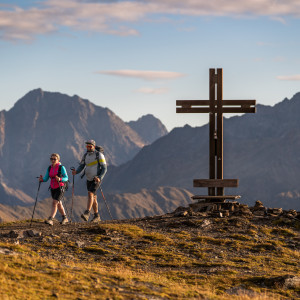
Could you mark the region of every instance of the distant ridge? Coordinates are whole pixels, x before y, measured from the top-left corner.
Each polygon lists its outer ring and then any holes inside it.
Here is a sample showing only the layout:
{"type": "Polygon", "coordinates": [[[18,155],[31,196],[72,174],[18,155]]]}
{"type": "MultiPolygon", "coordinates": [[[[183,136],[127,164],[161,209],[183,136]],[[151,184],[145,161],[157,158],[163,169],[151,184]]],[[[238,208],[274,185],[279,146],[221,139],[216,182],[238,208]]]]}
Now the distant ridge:
{"type": "Polygon", "coordinates": [[[143,116],[136,121],[131,121],[127,123],[128,125],[142,137],[145,143],[150,144],[159,138],[167,134],[168,132],[165,126],[161,123],[159,119],[155,118],[153,115],[149,114],[144,116],[143,116]]]}
{"type": "MultiPolygon", "coordinates": [[[[163,214],[167,212],[171,212],[180,206],[186,206],[191,203],[191,193],[186,190],[172,187],[160,187],[155,190],[149,190],[143,189],[137,193],[106,194],[107,202],[114,219],[125,219],[142,217],[163,214]]],[[[30,219],[33,211],[33,205],[28,207],[20,206],[11,206],[7,204],[0,204],[0,223],[5,222],[19,220],[30,219]]],[[[49,216],[52,201],[49,194],[47,198],[37,203],[35,213],[35,218],[44,219],[48,218],[49,216]]],[[[73,212],[74,220],[81,221],[80,215],[86,208],[86,196],[76,196],[73,203],[75,203],[73,212]]],[[[110,216],[105,205],[104,206],[103,199],[99,198],[100,215],[103,220],[110,220],[110,216]]],[[[71,198],[70,193],[65,193],[68,195],[64,201],[70,212],[71,202],[71,198]]],[[[61,217],[58,211],[56,216],[59,221],[61,217]]]]}
{"type": "MultiPolygon", "coordinates": [[[[36,177],[45,173],[46,169],[49,164],[49,155],[54,152],[60,154],[62,162],[69,172],[71,166],[76,166],[85,151],[84,141],[91,138],[104,147],[106,156],[109,166],[121,164],[131,159],[147,143],[144,139],[152,139],[154,128],[149,138],[145,135],[142,137],[120,118],[109,109],[94,105],[93,103],[76,95],[70,96],[55,92],[46,92],[39,88],[31,91],[19,100],[15,104],[9,111],[2,110],[0,114],[0,203],[22,204],[28,204],[28,199],[34,199],[37,187],[36,177]],[[7,192],[13,190],[19,190],[23,192],[23,196],[18,193],[7,192]]],[[[42,189],[40,197],[48,196],[48,192],[42,189]]],[[[162,123],[153,117],[158,124],[162,123]]],[[[161,130],[156,135],[160,136],[161,130]]],[[[140,128],[143,131],[141,123],[140,128]]]]}
{"type": "MultiPolygon", "coordinates": [[[[258,105],[256,114],[251,114],[224,119],[224,178],[238,178],[240,182],[239,189],[227,189],[227,193],[236,193],[242,195],[241,202],[252,204],[257,200],[262,200],[267,206],[300,209],[300,187],[299,183],[300,173],[300,93],[296,93],[291,99],[285,99],[273,107],[258,105]]],[[[187,125],[182,128],[175,128],[167,135],[161,138],[150,145],[145,147],[130,161],[114,169],[107,179],[106,188],[112,191],[127,192],[138,191],[141,187],[153,189],[158,186],[174,186],[187,189],[197,194],[201,190],[192,188],[192,182],[194,178],[208,178],[208,125],[194,128],[187,125]]],[[[203,189],[202,193],[207,193],[207,189],[203,189]]]]}

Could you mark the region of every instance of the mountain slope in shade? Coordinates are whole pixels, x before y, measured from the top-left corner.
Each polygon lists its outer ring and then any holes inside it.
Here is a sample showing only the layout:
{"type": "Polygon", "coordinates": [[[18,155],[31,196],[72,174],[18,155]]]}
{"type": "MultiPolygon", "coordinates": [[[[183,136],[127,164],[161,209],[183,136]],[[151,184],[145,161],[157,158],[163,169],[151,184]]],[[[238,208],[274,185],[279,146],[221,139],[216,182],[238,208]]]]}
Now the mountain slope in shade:
{"type": "Polygon", "coordinates": [[[7,186],[4,182],[0,182],[0,203],[9,205],[13,204],[26,205],[30,204],[34,202],[33,198],[26,194],[21,190],[12,188],[7,186]]]}
{"type": "MultiPolygon", "coordinates": [[[[190,198],[192,194],[186,190],[169,187],[161,187],[156,190],[148,190],[144,189],[138,193],[105,194],[106,202],[114,219],[122,219],[135,218],[147,216],[159,215],[173,211],[179,206],[187,206],[191,202],[190,198]]],[[[20,206],[11,206],[0,204],[0,222],[4,222],[18,220],[31,219],[33,210],[33,206],[26,207],[20,206]]],[[[52,199],[48,198],[42,201],[38,201],[36,207],[34,217],[36,219],[43,219],[48,218],[51,210],[52,199]]],[[[74,199],[73,210],[74,220],[81,221],[80,215],[86,208],[87,200],[87,196],[76,196],[74,199]]],[[[99,192],[98,199],[101,218],[104,220],[109,220],[110,218],[107,208],[99,192]]],[[[71,213],[71,206],[72,200],[70,195],[63,201],[67,206],[68,212],[71,213]]],[[[62,220],[59,211],[56,216],[58,220],[62,220]]]]}
{"type": "Polygon", "coordinates": [[[126,123],[133,129],[133,130],[139,134],[139,136],[143,138],[143,139],[146,144],[150,144],[159,138],[167,134],[168,132],[166,128],[159,119],[155,118],[153,115],[149,114],[144,116],[143,116],[136,121],[131,121],[126,123]]]}
{"type": "MultiPolygon", "coordinates": [[[[242,196],[242,202],[253,205],[254,201],[260,200],[268,206],[274,207],[273,203],[277,203],[278,207],[300,209],[299,197],[292,197],[300,192],[299,184],[300,172],[300,93],[297,93],[291,100],[285,99],[273,107],[258,105],[256,114],[248,114],[224,120],[224,178],[239,178],[239,189],[225,189],[226,194],[237,194],[242,196]]],[[[207,189],[192,189],[193,178],[208,178],[209,174],[208,169],[208,125],[195,128],[188,126],[174,129],[166,136],[145,147],[130,161],[112,170],[105,183],[107,189],[111,191],[128,192],[138,191],[141,187],[153,189],[158,186],[175,186],[188,189],[195,194],[207,194],[207,189]]]]}
{"type": "MultiPolygon", "coordinates": [[[[0,186],[0,203],[20,204],[22,197],[9,197],[11,189],[22,191],[26,194],[23,198],[24,205],[28,203],[28,197],[35,198],[36,190],[36,177],[45,173],[50,163],[49,158],[51,153],[59,153],[62,161],[70,175],[70,166],[77,167],[82,155],[86,151],[84,141],[91,138],[95,139],[97,143],[103,146],[105,150],[105,155],[109,165],[117,165],[125,162],[132,158],[146,143],[143,138],[109,109],[97,106],[88,101],[76,96],[71,97],[60,93],[45,92],[39,88],[28,93],[15,104],[11,110],[0,112],[0,181],[2,188],[0,186]]],[[[48,196],[47,191],[41,191],[41,198],[48,196]]]]}

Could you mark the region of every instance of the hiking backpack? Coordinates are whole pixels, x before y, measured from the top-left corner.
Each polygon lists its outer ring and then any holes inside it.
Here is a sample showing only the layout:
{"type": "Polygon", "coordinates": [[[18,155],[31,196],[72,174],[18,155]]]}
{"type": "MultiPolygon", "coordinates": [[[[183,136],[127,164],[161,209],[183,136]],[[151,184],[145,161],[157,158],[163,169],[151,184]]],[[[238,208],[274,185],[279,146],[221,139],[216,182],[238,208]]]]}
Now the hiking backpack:
{"type": "MultiPolygon", "coordinates": [[[[101,146],[95,146],[96,157],[97,163],[99,169],[99,171],[101,167],[99,161],[99,153],[105,154],[104,153],[104,148],[101,146]]],[[[86,152],[83,157],[84,162],[86,158],[88,152],[86,152]]],[[[81,180],[85,175],[85,170],[84,170],[81,176],[81,180]]]]}
{"type": "Polygon", "coordinates": [[[95,146],[95,150],[97,150],[99,152],[104,154],[104,148],[101,146],[95,146]]]}
{"type": "MultiPolygon", "coordinates": [[[[61,171],[62,165],[59,165],[57,176],[60,177],[61,177],[61,171]]],[[[63,182],[64,184],[65,191],[69,190],[68,189],[68,186],[69,180],[65,182],[63,182]]],[[[51,164],[48,168],[48,172],[50,175],[51,164]]],[[[51,184],[49,187],[50,190],[51,186],[51,184]]]]}

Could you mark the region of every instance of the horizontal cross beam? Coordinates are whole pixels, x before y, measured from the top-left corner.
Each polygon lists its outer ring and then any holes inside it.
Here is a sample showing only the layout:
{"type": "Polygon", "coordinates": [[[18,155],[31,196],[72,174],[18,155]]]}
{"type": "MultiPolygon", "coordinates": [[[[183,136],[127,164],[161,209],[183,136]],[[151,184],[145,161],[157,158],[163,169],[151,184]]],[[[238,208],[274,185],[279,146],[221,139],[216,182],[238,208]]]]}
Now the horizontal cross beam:
{"type": "Polygon", "coordinates": [[[241,198],[241,196],[239,195],[229,195],[215,196],[199,195],[195,195],[191,197],[194,200],[218,200],[222,199],[227,200],[225,199],[231,200],[235,200],[241,198]]]}
{"type": "MultiPolygon", "coordinates": [[[[214,101],[214,105],[212,109],[210,106],[211,100],[176,100],[176,106],[182,106],[176,108],[176,113],[211,113],[209,112],[216,113],[221,111],[218,110],[217,101],[214,101]]],[[[256,113],[256,100],[222,100],[221,113],[256,113]]]]}
{"type": "Polygon", "coordinates": [[[194,179],[193,182],[193,186],[196,187],[238,187],[238,179],[194,179]]]}
{"type": "MultiPolygon", "coordinates": [[[[211,101],[209,100],[176,100],[176,106],[201,106],[206,105],[204,106],[209,106],[211,101]]],[[[256,100],[222,100],[223,105],[228,105],[232,106],[241,105],[256,105],[256,100]]],[[[217,101],[215,99],[215,105],[217,105],[217,101]]]]}

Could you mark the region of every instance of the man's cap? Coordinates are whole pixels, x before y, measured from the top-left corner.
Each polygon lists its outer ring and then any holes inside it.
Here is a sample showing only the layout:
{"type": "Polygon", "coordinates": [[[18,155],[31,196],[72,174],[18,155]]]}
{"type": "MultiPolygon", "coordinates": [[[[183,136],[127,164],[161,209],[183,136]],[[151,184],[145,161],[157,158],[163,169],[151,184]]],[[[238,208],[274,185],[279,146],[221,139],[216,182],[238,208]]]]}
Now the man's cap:
{"type": "Polygon", "coordinates": [[[96,142],[93,140],[88,140],[84,143],[87,144],[92,144],[90,145],[96,146],[96,142]]]}

